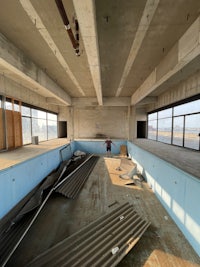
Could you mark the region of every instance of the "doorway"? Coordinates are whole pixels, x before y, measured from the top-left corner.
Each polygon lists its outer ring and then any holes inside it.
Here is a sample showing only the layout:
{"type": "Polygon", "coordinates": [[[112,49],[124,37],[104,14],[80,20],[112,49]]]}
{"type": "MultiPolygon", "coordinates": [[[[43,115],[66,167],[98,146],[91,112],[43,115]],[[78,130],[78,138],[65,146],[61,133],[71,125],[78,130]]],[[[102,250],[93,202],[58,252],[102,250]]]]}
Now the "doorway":
{"type": "Polygon", "coordinates": [[[137,138],[146,138],[146,121],[137,121],[137,138]]]}
{"type": "Polygon", "coordinates": [[[58,138],[67,138],[67,121],[59,121],[58,126],[58,138]]]}

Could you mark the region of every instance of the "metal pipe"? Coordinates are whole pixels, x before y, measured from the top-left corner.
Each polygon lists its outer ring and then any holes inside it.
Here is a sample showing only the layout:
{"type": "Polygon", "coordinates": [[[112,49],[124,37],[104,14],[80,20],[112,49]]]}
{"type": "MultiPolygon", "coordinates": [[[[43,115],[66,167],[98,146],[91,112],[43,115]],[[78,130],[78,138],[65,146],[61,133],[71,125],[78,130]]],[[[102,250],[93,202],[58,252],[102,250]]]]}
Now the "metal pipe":
{"type": "Polygon", "coordinates": [[[76,55],[79,56],[80,56],[79,49],[79,44],[78,40],[76,40],[73,33],[67,16],[62,0],[55,0],[57,7],[59,11],[64,24],[65,28],[67,31],[73,47],[75,50],[76,55]]]}

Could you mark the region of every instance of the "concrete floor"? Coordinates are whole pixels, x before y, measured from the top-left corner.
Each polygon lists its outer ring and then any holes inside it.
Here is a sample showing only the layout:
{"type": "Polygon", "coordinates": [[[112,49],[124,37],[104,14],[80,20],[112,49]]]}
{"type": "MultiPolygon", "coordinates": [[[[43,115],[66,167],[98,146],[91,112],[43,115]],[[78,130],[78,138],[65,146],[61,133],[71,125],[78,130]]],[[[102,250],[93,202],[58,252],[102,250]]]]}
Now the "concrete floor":
{"type": "Polygon", "coordinates": [[[19,247],[14,254],[7,266],[24,266],[37,255],[94,220],[100,216],[115,208],[120,204],[116,204],[111,207],[108,206],[116,201],[120,203],[128,202],[134,205],[136,211],[151,222],[150,226],[136,245],[130,252],[118,265],[120,267],[162,266],[175,267],[183,267],[200,266],[200,259],[191,247],[177,227],[168,215],[146,183],[144,181],[141,186],[137,185],[125,186],[132,180],[121,179],[118,175],[126,173],[130,167],[127,158],[127,169],[124,161],[122,171],[116,170],[120,165],[121,159],[118,157],[109,158],[101,156],[87,181],[77,199],[71,200],[57,194],[53,195],[44,208],[35,223],[29,231],[19,247]]]}
{"type": "Polygon", "coordinates": [[[68,139],[66,138],[59,138],[57,139],[41,142],[37,145],[32,145],[32,144],[24,146],[21,147],[13,150],[5,151],[1,152],[0,155],[0,170],[10,167],[37,156],[47,152],[50,150],[52,150],[65,145],[69,143],[68,139]]]}
{"type": "Polygon", "coordinates": [[[177,146],[174,146],[160,142],[155,141],[147,139],[134,139],[133,142],[136,145],[149,152],[170,163],[180,169],[200,179],[200,151],[193,150],[177,146]]]}

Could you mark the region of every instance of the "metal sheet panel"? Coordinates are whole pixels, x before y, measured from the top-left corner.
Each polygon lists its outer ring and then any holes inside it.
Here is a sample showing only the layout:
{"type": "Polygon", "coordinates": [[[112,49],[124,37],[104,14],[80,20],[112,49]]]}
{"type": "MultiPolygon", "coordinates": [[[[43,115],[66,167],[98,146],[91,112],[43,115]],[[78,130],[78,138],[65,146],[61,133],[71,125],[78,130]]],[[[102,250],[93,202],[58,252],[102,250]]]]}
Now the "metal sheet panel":
{"type": "Polygon", "coordinates": [[[103,216],[69,237],[65,239],[56,245],[40,255],[30,263],[28,265],[29,267],[52,266],[87,266],[103,266],[107,267],[116,266],[122,259],[133,247],[138,241],[150,224],[151,223],[142,218],[133,210],[133,206],[128,203],[126,203],[109,213],[103,216]]]}
{"type": "Polygon", "coordinates": [[[79,193],[90,174],[94,167],[96,163],[99,158],[98,156],[93,156],[80,168],[62,184],[56,189],[56,192],[60,193],[66,197],[71,198],[73,199],[77,197],[78,193],[79,193]]]}

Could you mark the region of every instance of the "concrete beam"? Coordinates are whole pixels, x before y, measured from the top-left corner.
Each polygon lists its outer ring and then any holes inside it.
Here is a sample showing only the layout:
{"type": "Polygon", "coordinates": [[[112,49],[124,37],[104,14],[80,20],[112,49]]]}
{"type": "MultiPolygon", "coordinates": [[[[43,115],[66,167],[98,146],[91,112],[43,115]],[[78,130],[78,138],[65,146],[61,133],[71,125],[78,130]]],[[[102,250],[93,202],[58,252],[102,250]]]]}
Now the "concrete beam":
{"type": "Polygon", "coordinates": [[[144,38],[149,28],[151,22],[159,3],[159,0],[147,0],[143,13],[142,17],[139,24],[134,40],[132,46],[127,60],[125,66],[121,79],[119,86],[116,93],[116,96],[119,96],[122,90],[127,78],[129,74],[136,57],[141,46],[144,38]]]}
{"type": "Polygon", "coordinates": [[[146,97],[136,105],[139,106],[151,104],[157,102],[158,98],[156,97],[150,96],[148,96],[146,97]]]}
{"type": "Polygon", "coordinates": [[[170,88],[189,76],[196,71],[200,69],[199,61],[200,59],[200,15],[196,20],[178,41],[175,45],[163,59],[160,63],[149,76],[139,88],[134,93],[131,98],[131,105],[135,105],[151,93],[156,92],[160,93],[170,88]],[[169,66],[163,70],[163,66],[167,65],[169,62],[169,66]],[[172,57],[177,60],[172,60],[172,57]]]}
{"type": "Polygon", "coordinates": [[[46,96],[54,97],[61,101],[64,105],[71,105],[71,99],[65,91],[61,88],[44,72],[39,68],[30,60],[17,48],[7,40],[4,36],[0,34],[0,72],[11,79],[36,92],[41,95],[46,96]]]}
{"type": "MultiPolygon", "coordinates": [[[[131,98],[129,97],[104,97],[103,100],[104,106],[130,106],[131,102],[131,98]]],[[[72,98],[72,106],[97,106],[98,104],[98,102],[96,98],[72,98]]]]}
{"type": "Polygon", "coordinates": [[[85,94],[81,87],[79,83],[73,74],[69,66],[62,55],[47,29],[43,23],[40,17],[34,8],[29,0],[19,0],[22,6],[32,22],[35,26],[38,31],[41,35],[44,40],[52,51],[54,55],[57,59],[61,65],[65,70],[69,77],[73,82],[74,83],[81,94],[81,95],[85,96],[85,94]],[[36,22],[37,20],[37,24],[36,22]]]}
{"type": "Polygon", "coordinates": [[[64,104],[64,103],[53,97],[49,97],[47,98],[46,99],[46,103],[49,104],[55,105],[58,106],[67,106],[65,105],[64,104]]]}
{"type": "Polygon", "coordinates": [[[86,52],[88,60],[89,66],[95,89],[97,98],[99,105],[103,105],[102,92],[101,76],[100,65],[100,60],[99,53],[98,40],[97,31],[96,20],[96,16],[95,5],[93,0],[86,0],[82,1],[78,0],[73,0],[75,10],[76,14],[80,27],[81,34],[86,52]]]}

